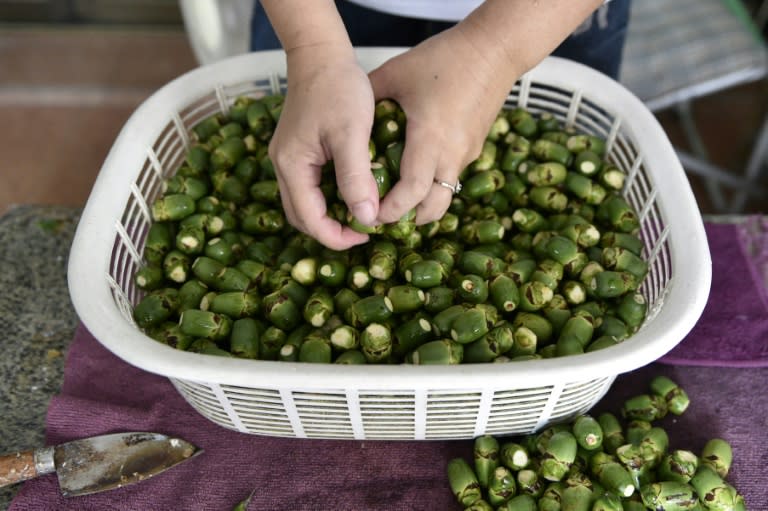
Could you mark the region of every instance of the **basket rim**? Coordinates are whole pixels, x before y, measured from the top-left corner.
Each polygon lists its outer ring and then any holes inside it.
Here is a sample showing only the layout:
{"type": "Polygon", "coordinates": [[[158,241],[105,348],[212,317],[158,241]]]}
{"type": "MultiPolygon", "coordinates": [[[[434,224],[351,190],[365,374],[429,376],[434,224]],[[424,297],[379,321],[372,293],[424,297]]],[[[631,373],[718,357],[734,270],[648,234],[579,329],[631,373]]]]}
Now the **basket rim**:
{"type": "MultiPolygon", "coordinates": [[[[369,365],[364,366],[243,360],[188,353],[163,345],[146,336],[121,315],[106,281],[116,230],[136,177],[156,136],[146,123],[153,120],[168,123],[181,98],[198,98],[210,93],[224,75],[233,83],[264,78],[270,73],[285,74],[285,55],[281,49],[243,54],[197,68],[174,79],[146,99],[129,118],[118,135],[98,175],[80,219],[70,251],[68,267],[68,284],[73,305],[85,327],[101,344],[124,361],[149,372],[175,379],[235,386],[269,388],[399,390],[426,389],[475,389],[546,386],[567,382],[585,381],[625,373],[655,361],[679,343],[696,324],[707,302],[711,280],[711,258],[702,219],[685,173],[667,136],[649,109],[622,84],[584,65],[557,57],[548,57],[522,77],[576,92],[622,120],[622,129],[630,134],[654,182],[665,184],[657,188],[657,201],[669,229],[671,276],[659,313],[631,338],[611,348],[579,355],[506,364],[465,364],[450,366],[369,365]]],[[[359,62],[368,70],[408,48],[356,48],[359,62]]]]}

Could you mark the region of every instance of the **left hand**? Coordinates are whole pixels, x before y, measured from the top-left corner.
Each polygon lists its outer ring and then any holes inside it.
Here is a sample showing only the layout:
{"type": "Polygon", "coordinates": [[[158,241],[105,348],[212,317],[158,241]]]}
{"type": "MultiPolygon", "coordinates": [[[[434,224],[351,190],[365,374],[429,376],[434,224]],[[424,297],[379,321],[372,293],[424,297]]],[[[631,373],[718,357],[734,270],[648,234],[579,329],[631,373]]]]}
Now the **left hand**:
{"type": "Polygon", "coordinates": [[[436,183],[437,180],[455,184],[461,171],[479,155],[487,133],[518,75],[514,70],[506,69],[500,74],[498,67],[459,25],[428,39],[412,49],[389,60],[369,74],[376,99],[390,98],[396,100],[404,110],[407,118],[406,139],[400,167],[400,180],[381,201],[378,220],[383,223],[395,222],[413,207],[417,208],[417,225],[440,219],[450,206],[452,191],[436,183]]]}
{"type": "Polygon", "coordinates": [[[269,146],[269,154],[274,164],[286,217],[293,226],[334,250],[344,250],[368,240],[368,236],[353,230],[328,216],[326,202],[320,187],[322,167],[329,159],[334,161],[338,189],[350,210],[362,223],[371,224],[376,220],[378,200],[376,184],[370,170],[368,147],[374,107],[373,94],[365,71],[359,67],[351,48],[344,45],[326,44],[296,48],[287,52],[289,82],[284,108],[269,146]]]}

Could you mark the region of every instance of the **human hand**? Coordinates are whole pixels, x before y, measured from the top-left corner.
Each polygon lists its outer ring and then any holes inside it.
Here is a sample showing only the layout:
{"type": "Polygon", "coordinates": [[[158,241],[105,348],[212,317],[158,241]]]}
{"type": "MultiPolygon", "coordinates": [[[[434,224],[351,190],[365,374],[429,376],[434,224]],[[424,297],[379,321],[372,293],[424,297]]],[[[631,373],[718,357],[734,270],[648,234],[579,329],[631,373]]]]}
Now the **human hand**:
{"type": "Polygon", "coordinates": [[[370,170],[370,158],[368,150],[374,107],[373,93],[367,76],[357,63],[351,48],[345,45],[327,44],[294,48],[287,52],[288,74],[288,89],[282,113],[269,147],[269,154],[275,167],[284,209],[288,220],[292,225],[332,249],[343,250],[366,241],[368,236],[342,225],[328,216],[326,202],[320,188],[322,166],[329,160],[333,160],[338,188],[347,206],[357,219],[366,224],[374,224],[378,211],[378,194],[376,184],[370,170]]]}
{"type": "Polygon", "coordinates": [[[489,129],[518,74],[514,68],[499,72],[494,62],[467,35],[460,25],[427,40],[412,49],[389,60],[369,74],[376,99],[391,98],[398,102],[407,115],[406,139],[400,166],[400,180],[381,201],[378,218],[381,223],[395,222],[413,207],[417,208],[416,223],[423,224],[441,218],[450,205],[452,191],[438,184],[435,180],[455,184],[462,170],[479,155],[489,129]]]}

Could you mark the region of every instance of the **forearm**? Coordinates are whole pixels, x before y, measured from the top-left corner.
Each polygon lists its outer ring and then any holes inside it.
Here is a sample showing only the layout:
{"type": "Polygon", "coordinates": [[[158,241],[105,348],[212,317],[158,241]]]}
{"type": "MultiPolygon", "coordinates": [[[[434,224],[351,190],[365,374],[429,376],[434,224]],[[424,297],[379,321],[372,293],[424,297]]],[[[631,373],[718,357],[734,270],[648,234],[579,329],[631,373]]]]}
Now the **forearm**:
{"type": "Polygon", "coordinates": [[[484,57],[485,62],[493,68],[493,74],[498,76],[500,82],[510,85],[522,74],[534,66],[553,51],[570,34],[598,7],[602,4],[604,0],[487,0],[460,23],[457,27],[468,42],[474,46],[484,57]]]}
{"type": "Polygon", "coordinates": [[[346,30],[333,0],[262,0],[263,7],[285,51],[289,52],[296,49],[308,47],[332,45],[341,48],[348,47],[351,52],[352,47],[346,30]]]}

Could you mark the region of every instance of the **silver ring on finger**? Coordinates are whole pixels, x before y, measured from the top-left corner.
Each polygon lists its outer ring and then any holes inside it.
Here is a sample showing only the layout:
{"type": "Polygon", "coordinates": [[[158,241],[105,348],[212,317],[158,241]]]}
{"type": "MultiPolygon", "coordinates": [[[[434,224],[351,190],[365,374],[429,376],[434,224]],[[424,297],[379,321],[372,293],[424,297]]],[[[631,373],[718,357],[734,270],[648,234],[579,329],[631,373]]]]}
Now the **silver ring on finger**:
{"type": "Polygon", "coordinates": [[[462,184],[457,180],[455,184],[452,184],[446,181],[439,180],[435,177],[434,182],[439,185],[449,189],[455,195],[460,192],[462,188],[462,184]]]}

